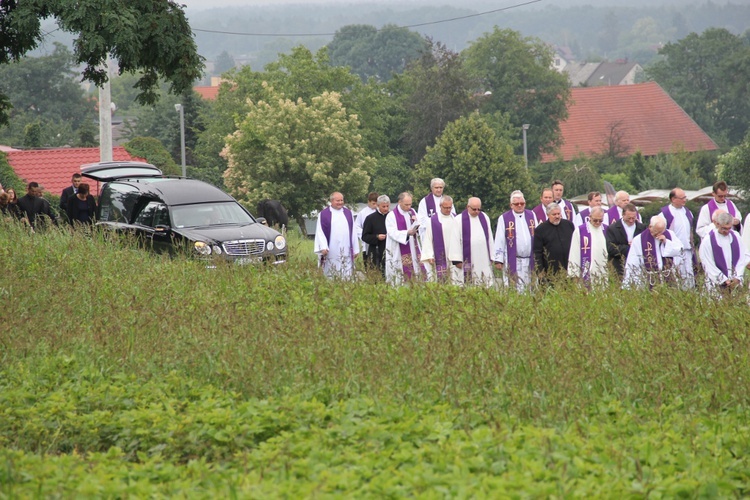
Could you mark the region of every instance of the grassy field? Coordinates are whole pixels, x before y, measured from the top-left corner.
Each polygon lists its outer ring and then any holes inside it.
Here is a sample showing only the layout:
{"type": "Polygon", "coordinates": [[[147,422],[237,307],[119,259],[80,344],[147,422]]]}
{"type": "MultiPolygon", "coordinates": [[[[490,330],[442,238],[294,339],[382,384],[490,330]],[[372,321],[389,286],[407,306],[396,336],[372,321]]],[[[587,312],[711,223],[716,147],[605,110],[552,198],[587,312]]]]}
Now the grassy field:
{"type": "Polygon", "coordinates": [[[0,289],[0,497],[156,496],[465,497],[580,496],[745,496],[750,494],[750,340],[747,296],[717,302],[699,294],[664,288],[648,293],[610,288],[595,294],[565,284],[531,295],[425,285],[392,288],[378,282],[332,283],[318,275],[309,243],[290,236],[290,262],[282,268],[221,266],[210,271],[195,261],[154,256],[97,235],[91,238],[59,231],[31,236],[14,226],[0,229],[0,264],[5,272],[0,289]]]}

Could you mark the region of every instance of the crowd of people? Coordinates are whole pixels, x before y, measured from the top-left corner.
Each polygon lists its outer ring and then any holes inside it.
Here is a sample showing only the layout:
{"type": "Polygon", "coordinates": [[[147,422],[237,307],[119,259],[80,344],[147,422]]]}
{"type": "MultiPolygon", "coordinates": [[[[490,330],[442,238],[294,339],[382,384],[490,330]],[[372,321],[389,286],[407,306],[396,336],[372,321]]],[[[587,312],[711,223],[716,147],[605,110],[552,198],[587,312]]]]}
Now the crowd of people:
{"type": "Polygon", "coordinates": [[[539,284],[551,286],[561,276],[573,279],[592,289],[603,286],[616,277],[624,288],[650,289],[659,283],[689,289],[697,287],[697,275],[702,269],[702,282],[710,292],[723,293],[742,287],[744,270],[750,266],[750,214],[742,230],[742,216],[736,205],[727,198],[728,186],[722,180],[713,185],[711,200],[702,207],[697,217],[686,207],[687,195],[678,186],[669,192],[669,203],[645,223],[626,191],[616,192],[612,206],[605,210],[600,192],[588,193],[588,207],[578,212],[574,204],[564,198],[564,184],[558,179],[542,191],[539,204],[529,210],[522,191],[511,192],[508,210],[499,217],[494,225],[482,208],[482,201],[476,197],[468,198],[465,211],[457,215],[453,199],[444,193],[446,183],[437,177],[431,181],[429,194],[420,200],[415,211],[411,193],[401,193],[392,211],[389,196],[369,193],[367,206],[356,215],[344,205],[344,197],[339,191],[330,195],[330,205],[319,214],[313,248],[324,274],[330,278],[349,279],[355,278],[355,257],[362,251],[365,268],[378,270],[385,280],[395,286],[413,280],[490,287],[511,287],[522,293],[539,284]]]}
{"type": "MultiPolygon", "coordinates": [[[[60,220],[48,201],[43,196],[43,190],[37,182],[30,182],[27,186],[27,193],[19,199],[13,188],[5,190],[0,183],[0,215],[7,220],[17,220],[29,226],[32,231],[48,224],[58,225],[60,220]]],[[[95,219],[96,211],[96,199],[91,195],[89,184],[82,182],[82,175],[77,173],[72,175],[71,184],[62,191],[59,206],[62,219],[73,226],[82,225],[92,225],[95,219]]]]}

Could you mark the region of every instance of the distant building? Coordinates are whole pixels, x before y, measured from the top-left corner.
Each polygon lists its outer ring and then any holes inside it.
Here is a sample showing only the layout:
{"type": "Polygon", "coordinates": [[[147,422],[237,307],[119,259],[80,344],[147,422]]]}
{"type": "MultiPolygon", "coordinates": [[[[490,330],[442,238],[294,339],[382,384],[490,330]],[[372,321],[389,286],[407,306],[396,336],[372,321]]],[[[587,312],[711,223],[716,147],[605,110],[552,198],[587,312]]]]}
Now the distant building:
{"type": "Polygon", "coordinates": [[[637,63],[633,62],[629,62],[625,59],[612,62],[586,63],[573,63],[569,64],[564,67],[564,72],[568,74],[572,87],[590,87],[608,85],[631,85],[636,83],[639,74],[643,73],[643,68],[637,63]]]}
{"type": "Polygon", "coordinates": [[[639,151],[646,157],[672,151],[678,146],[684,151],[717,150],[718,146],[656,82],[629,85],[572,88],[568,111],[568,119],[560,123],[560,130],[563,142],[555,153],[542,155],[542,163],[559,160],[568,161],[579,155],[614,154],[618,156],[626,156],[639,151]]]}

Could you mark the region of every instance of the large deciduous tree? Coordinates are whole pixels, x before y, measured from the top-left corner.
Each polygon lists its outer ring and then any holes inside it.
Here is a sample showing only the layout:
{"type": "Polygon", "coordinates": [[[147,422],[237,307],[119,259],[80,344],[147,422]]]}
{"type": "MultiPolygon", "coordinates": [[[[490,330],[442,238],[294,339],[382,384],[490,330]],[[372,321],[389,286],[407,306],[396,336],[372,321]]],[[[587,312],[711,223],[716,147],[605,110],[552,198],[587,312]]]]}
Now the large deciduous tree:
{"type": "Polygon", "coordinates": [[[478,106],[472,95],[477,86],[478,82],[470,77],[463,65],[460,55],[441,44],[428,39],[428,46],[419,59],[413,62],[404,73],[393,80],[389,86],[401,105],[405,116],[405,123],[403,137],[404,149],[413,165],[419,162],[423,157],[427,147],[433,145],[436,139],[443,131],[447,124],[462,116],[467,115],[478,106]]]}
{"type": "Polygon", "coordinates": [[[507,209],[510,193],[517,189],[524,191],[529,199],[534,198],[528,194],[536,191],[528,171],[525,167],[523,158],[514,154],[512,143],[495,132],[495,128],[479,113],[475,112],[467,117],[463,117],[448,125],[433,147],[429,147],[424,158],[416,168],[415,177],[415,185],[428,186],[430,178],[439,177],[445,180],[447,188],[446,193],[454,197],[457,206],[463,206],[470,196],[477,196],[482,200],[483,208],[493,218],[498,216],[507,209]]]}
{"type": "Polygon", "coordinates": [[[329,62],[327,49],[323,48],[314,54],[308,49],[302,46],[297,46],[288,54],[281,54],[277,61],[267,65],[264,71],[253,71],[249,65],[230,71],[223,75],[225,82],[221,86],[217,100],[204,110],[201,120],[205,125],[205,132],[201,133],[197,141],[195,152],[196,166],[207,173],[223,172],[226,168],[226,160],[219,155],[225,144],[225,138],[236,130],[235,115],[244,116],[248,111],[248,101],[256,101],[265,97],[264,82],[293,101],[300,99],[309,104],[314,96],[318,96],[325,92],[342,92],[359,80],[345,68],[332,67],[329,62]]]}
{"type": "Polygon", "coordinates": [[[482,82],[484,90],[492,93],[483,102],[481,111],[492,113],[499,111],[508,114],[512,124],[520,130],[523,124],[531,125],[528,136],[529,159],[537,159],[541,152],[551,152],[560,141],[559,122],[567,117],[567,104],[570,98],[568,77],[552,69],[553,50],[539,39],[522,37],[517,31],[495,27],[493,32],[486,34],[471,44],[462,54],[465,58],[467,68],[482,82]]]}
{"type": "MultiPolygon", "coordinates": [[[[202,76],[203,60],[199,55],[182,6],[173,0],[111,0],[107,2],[96,0],[52,0],[20,1],[0,1],[0,65],[19,60],[42,41],[45,35],[41,28],[41,19],[54,18],[61,29],[79,35],[74,42],[75,63],[83,65],[83,77],[99,85],[107,80],[107,72],[102,66],[109,53],[116,62],[120,72],[142,72],[138,85],[140,102],[149,103],[156,101],[159,78],[169,81],[172,92],[181,93],[188,89],[202,76]]],[[[7,123],[9,102],[5,94],[0,94],[0,124],[7,123]]]]}
{"type": "Polygon", "coordinates": [[[77,81],[77,73],[74,69],[72,54],[69,49],[58,43],[51,54],[39,57],[29,57],[12,64],[0,65],[0,91],[8,96],[13,107],[9,114],[11,121],[0,132],[0,143],[22,145],[27,127],[35,130],[35,139],[24,145],[37,147],[44,146],[53,147],[65,145],[80,145],[77,132],[85,123],[93,121],[96,115],[94,102],[86,98],[83,90],[77,81]]]}
{"type": "Polygon", "coordinates": [[[662,86],[679,105],[716,141],[725,145],[735,145],[741,142],[750,128],[750,43],[741,37],[734,35],[725,29],[711,28],[701,34],[693,33],[675,43],[669,43],[659,50],[664,59],[654,64],[647,70],[647,74],[662,86]]]}
{"type": "Polygon", "coordinates": [[[365,82],[372,76],[379,81],[386,82],[395,74],[402,72],[409,62],[419,57],[419,53],[425,48],[425,41],[419,34],[394,25],[387,25],[379,30],[372,26],[366,25],[347,25],[337,31],[328,47],[331,58],[331,63],[338,66],[347,66],[365,82]]]}
{"type": "Polygon", "coordinates": [[[281,200],[304,232],[304,215],[324,206],[330,192],[339,191],[351,200],[364,196],[370,182],[368,173],[374,162],[361,145],[357,119],[348,113],[341,103],[339,93],[326,92],[311,99],[309,103],[300,98],[295,101],[288,99],[265,83],[263,99],[249,102],[249,110],[238,125],[238,130],[228,137],[223,155],[228,159],[228,166],[224,174],[226,186],[235,197],[249,206],[254,206],[258,201],[268,198],[281,200]]]}

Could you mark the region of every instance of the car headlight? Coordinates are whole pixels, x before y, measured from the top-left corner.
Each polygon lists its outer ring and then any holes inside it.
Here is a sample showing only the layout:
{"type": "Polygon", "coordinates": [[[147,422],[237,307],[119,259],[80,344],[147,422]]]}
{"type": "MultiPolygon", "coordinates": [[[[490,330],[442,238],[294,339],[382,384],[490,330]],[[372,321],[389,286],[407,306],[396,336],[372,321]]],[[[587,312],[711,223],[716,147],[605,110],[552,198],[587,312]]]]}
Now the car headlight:
{"type": "Polygon", "coordinates": [[[222,251],[221,247],[217,245],[215,245],[212,247],[213,253],[215,253],[217,255],[221,255],[222,251]]]}
{"type": "Polygon", "coordinates": [[[269,251],[273,250],[274,246],[274,243],[270,241],[266,243],[266,249],[269,251]]]}
{"type": "Polygon", "coordinates": [[[212,251],[210,246],[206,243],[201,241],[198,241],[194,243],[194,248],[199,254],[204,255],[210,255],[212,251]]]}
{"type": "Polygon", "coordinates": [[[284,237],[285,236],[279,235],[275,238],[275,245],[277,249],[281,250],[285,248],[286,246],[286,241],[284,237]]]}

